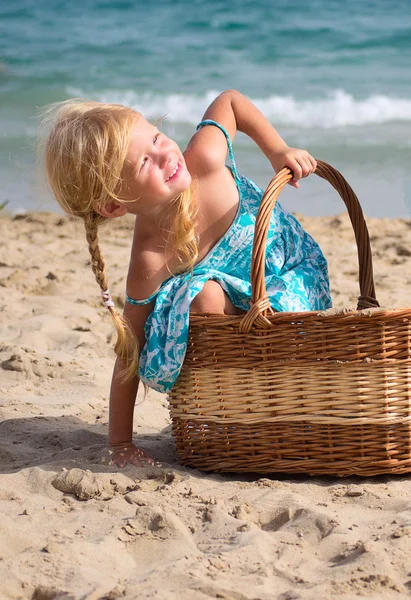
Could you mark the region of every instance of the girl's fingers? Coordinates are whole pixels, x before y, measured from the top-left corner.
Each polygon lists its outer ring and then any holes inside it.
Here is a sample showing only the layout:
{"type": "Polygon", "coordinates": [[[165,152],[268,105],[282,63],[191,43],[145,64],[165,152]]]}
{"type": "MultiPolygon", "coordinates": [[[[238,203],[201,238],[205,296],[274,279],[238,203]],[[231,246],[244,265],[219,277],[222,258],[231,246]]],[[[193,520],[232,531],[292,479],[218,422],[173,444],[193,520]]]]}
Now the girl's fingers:
{"type": "Polygon", "coordinates": [[[146,467],[147,465],[157,467],[161,467],[162,465],[160,462],[150,457],[150,458],[135,457],[127,461],[137,467],[146,467]]]}
{"type": "Polygon", "coordinates": [[[302,177],[306,177],[309,173],[310,171],[306,162],[304,159],[299,159],[298,161],[301,167],[302,177]]]}
{"type": "MultiPolygon", "coordinates": [[[[317,161],[306,151],[291,149],[293,151],[287,154],[285,162],[283,165],[289,168],[293,173],[293,179],[288,183],[293,187],[298,188],[300,179],[308,176],[316,170],[317,166],[317,161]]],[[[278,167],[275,167],[276,172],[278,172],[278,167]]]]}
{"type": "Polygon", "coordinates": [[[144,451],[140,449],[136,448],[129,452],[120,452],[114,455],[110,463],[111,465],[115,464],[120,468],[124,468],[128,463],[133,465],[137,467],[143,467],[148,465],[153,466],[162,466],[157,460],[153,458],[144,451]]]}
{"type": "Polygon", "coordinates": [[[301,171],[301,177],[306,177],[315,171],[317,164],[315,160],[311,156],[307,154],[307,156],[302,156],[295,159],[298,164],[300,165],[301,171]]]}
{"type": "Polygon", "coordinates": [[[310,154],[309,156],[309,160],[312,167],[312,172],[315,172],[317,168],[317,162],[310,154]]]}
{"type": "Polygon", "coordinates": [[[310,161],[308,155],[306,158],[305,156],[302,162],[303,177],[307,177],[309,175],[313,172],[313,167],[310,161]]]}
{"type": "Polygon", "coordinates": [[[152,464],[148,462],[150,461],[145,461],[145,460],[141,458],[134,457],[128,461],[130,463],[137,467],[143,467],[147,465],[148,464],[152,464]]]}
{"type": "Polygon", "coordinates": [[[293,181],[297,181],[301,179],[303,175],[303,171],[302,166],[298,159],[294,159],[290,167],[293,172],[293,181]]]}

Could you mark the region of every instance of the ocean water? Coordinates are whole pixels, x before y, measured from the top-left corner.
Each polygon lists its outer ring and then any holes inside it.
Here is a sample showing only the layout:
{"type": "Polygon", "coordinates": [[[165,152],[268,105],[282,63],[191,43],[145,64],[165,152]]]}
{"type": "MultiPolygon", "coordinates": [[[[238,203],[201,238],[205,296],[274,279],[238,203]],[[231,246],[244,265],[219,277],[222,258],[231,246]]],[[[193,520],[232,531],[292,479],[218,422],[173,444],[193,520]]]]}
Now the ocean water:
{"type": "MultiPolygon", "coordinates": [[[[41,172],[36,169],[35,150],[38,133],[37,107],[74,96],[128,104],[152,120],[165,116],[162,127],[184,147],[211,100],[224,89],[235,88],[247,95],[263,112],[290,145],[308,149],[314,156],[335,165],[346,177],[358,195],[367,216],[411,217],[411,1],[399,0],[392,4],[382,0],[310,0],[229,0],[153,0],[147,3],[140,0],[18,0],[0,3],[0,204],[7,201],[9,210],[59,210],[45,187],[41,172]]],[[[345,208],[331,186],[313,176],[302,182],[300,190],[286,189],[280,198],[289,209],[308,215],[337,214],[345,208]]],[[[264,188],[273,174],[267,159],[249,138],[241,134],[236,138],[234,147],[239,169],[264,188]]]]}

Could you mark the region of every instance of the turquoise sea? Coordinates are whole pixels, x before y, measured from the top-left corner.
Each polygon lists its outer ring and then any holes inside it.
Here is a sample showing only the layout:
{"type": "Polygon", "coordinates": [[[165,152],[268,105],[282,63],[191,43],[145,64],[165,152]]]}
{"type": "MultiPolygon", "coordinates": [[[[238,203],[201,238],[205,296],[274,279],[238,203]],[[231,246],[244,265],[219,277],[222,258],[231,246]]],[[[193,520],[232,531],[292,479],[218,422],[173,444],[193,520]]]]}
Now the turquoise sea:
{"type": "MultiPolygon", "coordinates": [[[[152,120],[167,115],[162,127],[184,147],[207,105],[223,89],[238,88],[255,102],[290,145],[307,148],[313,155],[335,165],[353,185],[368,216],[411,217],[411,1],[399,0],[393,4],[382,0],[310,0],[230,0],[153,0],[147,3],[140,0],[18,0],[0,3],[0,203],[7,201],[9,210],[59,210],[36,172],[37,107],[74,96],[128,104],[152,120]]],[[[304,214],[323,215],[343,212],[342,203],[327,184],[312,176],[297,191],[289,187],[281,196],[288,208],[304,214]]],[[[264,187],[272,176],[267,160],[249,139],[239,134],[234,146],[240,170],[264,187]]]]}

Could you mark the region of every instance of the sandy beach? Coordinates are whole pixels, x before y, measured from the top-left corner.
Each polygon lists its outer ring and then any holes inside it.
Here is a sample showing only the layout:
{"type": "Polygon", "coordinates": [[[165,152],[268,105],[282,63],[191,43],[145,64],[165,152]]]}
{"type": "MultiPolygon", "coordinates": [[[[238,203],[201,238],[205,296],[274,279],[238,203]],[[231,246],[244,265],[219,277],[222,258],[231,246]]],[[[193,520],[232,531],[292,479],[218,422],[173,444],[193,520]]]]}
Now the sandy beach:
{"type": "MultiPolygon", "coordinates": [[[[378,600],[408,598],[411,593],[411,480],[410,476],[336,479],[331,477],[211,475],[179,466],[172,434],[166,396],[152,392],[137,399],[134,428],[136,442],[162,462],[163,468],[109,467],[106,446],[108,397],[113,361],[113,328],[92,273],[82,224],[56,214],[35,213],[13,217],[2,211],[0,217],[0,599],[61,600],[170,599],[279,600],[351,598],[363,597],[378,600]]],[[[390,308],[411,306],[411,219],[368,220],[373,252],[377,295],[381,305],[390,308]]],[[[336,307],[354,306],[358,294],[356,248],[348,217],[300,218],[320,243],[329,262],[333,300],[336,307]]],[[[111,292],[118,307],[122,309],[133,222],[125,218],[103,229],[100,236],[111,292]]]]}

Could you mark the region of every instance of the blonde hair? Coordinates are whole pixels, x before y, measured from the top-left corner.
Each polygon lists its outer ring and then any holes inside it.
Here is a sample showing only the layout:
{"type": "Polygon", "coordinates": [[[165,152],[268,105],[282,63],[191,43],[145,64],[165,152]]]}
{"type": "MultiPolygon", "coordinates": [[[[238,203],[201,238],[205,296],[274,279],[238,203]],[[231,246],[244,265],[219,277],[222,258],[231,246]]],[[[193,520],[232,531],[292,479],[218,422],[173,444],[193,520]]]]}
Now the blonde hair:
{"type": "MultiPolygon", "coordinates": [[[[98,228],[108,220],[95,211],[103,208],[112,199],[122,202],[116,195],[121,183],[121,175],[129,145],[131,128],[140,114],[122,105],[73,100],[50,106],[43,112],[43,124],[52,120],[53,124],[45,143],[44,153],[47,178],[57,202],[69,214],[83,219],[93,272],[102,292],[108,292],[105,264],[99,247],[98,228]]],[[[194,195],[191,187],[174,200],[170,208],[173,212],[171,230],[176,253],[179,259],[179,272],[192,270],[198,256],[198,250],[194,224],[197,211],[194,195]]],[[[117,331],[117,338],[114,349],[125,367],[123,374],[126,379],[135,375],[138,365],[138,343],[128,321],[112,306],[107,306],[117,331]]]]}

